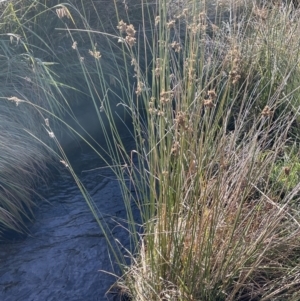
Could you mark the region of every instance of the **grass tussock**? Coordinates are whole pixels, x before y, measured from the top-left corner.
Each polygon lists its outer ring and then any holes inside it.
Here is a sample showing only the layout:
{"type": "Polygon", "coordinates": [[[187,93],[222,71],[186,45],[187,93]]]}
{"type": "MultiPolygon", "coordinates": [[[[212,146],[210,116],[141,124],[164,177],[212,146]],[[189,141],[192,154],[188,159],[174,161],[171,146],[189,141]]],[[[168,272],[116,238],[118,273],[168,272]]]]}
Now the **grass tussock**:
{"type": "MultiPolygon", "coordinates": [[[[132,300],[298,300],[300,283],[299,264],[299,184],[297,172],[299,163],[299,131],[297,127],[299,122],[298,85],[299,75],[299,12],[293,4],[228,1],[222,1],[223,9],[219,11],[218,1],[181,3],[180,10],[162,0],[156,17],[153,21],[151,74],[145,75],[139,72],[139,66],[134,64],[137,82],[135,91],[137,102],[142,102],[145,108],[146,123],[140,121],[136,108],[132,107],[136,134],[137,148],[134,153],[140,157],[141,168],[132,165],[128,167],[137,192],[145,191],[136,201],[141,209],[144,231],[136,253],[132,255],[132,264],[117,285],[120,292],[132,300]],[[182,12],[178,14],[169,13],[173,10],[182,12]],[[215,18],[210,14],[215,11],[215,18]]],[[[131,55],[134,63],[138,61],[138,54],[132,48],[131,55]]]]}
{"type": "MultiPolygon", "coordinates": [[[[123,191],[132,243],[130,254],[132,262],[130,267],[122,267],[124,274],[115,287],[127,298],[134,300],[299,300],[299,294],[299,187],[298,175],[299,155],[297,150],[299,146],[299,11],[293,3],[254,1],[162,1],[154,5],[146,2],[138,8],[141,18],[135,16],[136,6],[132,4],[116,6],[116,22],[107,30],[84,16],[81,26],[67,31],[87,86],[86,92],[92,98],[112,161],[111,166],[118,177],[123,191]],[[115,105],[102,91],[112,91],[114,81],[120,88],[120,104],[132,119],[136,148],[128,154],[122,143],[115,116],[115,105]],[[115,57],[100,50],[93,40],[104,36],[113,51],[118,49],[114,60],[116,72],[112,82],[107,81],[105,59],[115,57]],[[76,35],[83,32],[88,34],[86,52],[92,60],[88,65],[81,54],[76,35]],[[131,209],[132,203],[139,207],[142,220],[143,234],[138,232],[131,209]],[[109,127],[103,121],[108,119],[109,127]],[[134,164],[134,156],[139,163],[134,164]]],[[[75,174],[73,174],[100,226],[107,230],[100,220],[100,214],[75,174]]],[[[59,6],[57,13],[60,19],[67,18],[78,3],[65,9],[59,6]]],[[[113,252],[120,265],[126,263],[121,251],[109,240],[113,252]]],[[[87,6],[86,11],[93,15],[97,7],[87,6]]]]}
{"type": "MultiPolygon", "coordinates": [[[[51,156],[45,145],[51,145],[49,137],[43,126],[46,117],[45,110],[60,112],[54,109],[58,104],[54,99],[54,95],[52,87],[53,80],[46,65],[43,65],[41,61],[32,56],[31,52],[27,49],[24,40],[17,34],[12,31],[7,31],[8,22],[0,25],[1,36],[0,51],[0,64],[1,68],[0,77],[1,86],[0,99],[0,135],[1,139],[0,148],[1,155],[0,162],[0,241],[7,239],[7,230],[22,233],[27,232],[26,222],[33,219],[32,209],[36,195],[34,187],[45,175],[47,171],[46,165],[51,156]]],[[[5,11],[1,11],[3,20],[12,15],[5,11]]]]}

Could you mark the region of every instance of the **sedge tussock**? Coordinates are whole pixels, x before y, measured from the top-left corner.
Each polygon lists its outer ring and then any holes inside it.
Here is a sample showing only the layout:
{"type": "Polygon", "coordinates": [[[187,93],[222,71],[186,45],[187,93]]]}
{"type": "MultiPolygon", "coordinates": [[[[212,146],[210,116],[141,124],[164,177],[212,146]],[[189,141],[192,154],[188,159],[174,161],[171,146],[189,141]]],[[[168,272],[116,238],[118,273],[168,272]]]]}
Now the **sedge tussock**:
{"type": "MultiPolygon", "coordinates": [[[[26,56],[13,52],[12,58],[18,58],[24,71],[21,77],[15,76],[6,64],[6,79],[11,79],[11,87],[24,86],[26,90],[11,96],[12,92],[1,95],[16,110],[29,104],[28,92],[36,91],[35,109],[43,103],[41,95],[49,96],[48,109],[69,107],[69,99],[87,94],[95,109],[112,162],[111,167],[115,172],[122,187],[132,245],[130,266],[123,266],[127,261],[108,239],[109,244],[124,274],[116,285],[120,294],[131,300],[221,300],[299,300],[300,277],[299,272],[300,231],[299,222],[299,80],[300,76],[299,37],[299,12],[289,0],[278,5],[265,1],[204,1],[171,1],[118,3],[103,8],[102,1],[84,1],[77,0],[62,6],[44,7],[44,13],[52,12],[46,20],[50,30],[43,40],[35,38],[44,31],[37,25],[35,35],[25,29],[19,40],[16,32],[10,46],[35,45],[34,49],[42,49],[42,59],[35,58],[28,49],[26,56]],[[135,148],[129,155],[120,137],[114,112],[116,107],[125,109],[119,116],[130,115],[130,122],[134,128],[131,134],[136,142],[135,148]],[[132,209],[132,202],[139,208],[143,233],[138,232],[132,209]],[[61,98],[63,105],[49,100],[61,98]],[[57,31],[51,29],[65,26],[65,30],[57,31]],[[50,67],[51,60],[59,63],[50,67]],[[107,12],[100,15],[100,8],[107,12]]],[[[3,209],[4,225],[8,224],[18,203],[5,202],[3,209]]],[[[51,129],[41,109],[34,111],[45,123],[49,136],[56,142],[56,131],[51,129]]],[[[97,211],[79,180],[77,181],[101,228],[102,226],[97,211]]],[[[63,157],[59,161],[73,173],[67,158],[63,157]]],[[[11,155],[4,146],[6,160],[12,164],[11,155]]],[[[121,117],[121,127],[129,125],[121,117]]],[[[25,174],[30,164],[20,168],[25,174]]],[[[9,181],[7,187],[14,185],[9,181]]]]}
{"type": "MultiPolygon", "coordinates": [[[[288,14],[296,17],[289,6],[280,11],[277,6],[244,6],[243,2],[224,1],[219,7],[220,15],[215,10],[215,18],[211,18],[212,10],[207,1],[200,1],[200,13],[195,5],[184,9],[174,20],[167,17],[166,11],[155,17],[153,27],[157,35],[157,48],[153,53],[152,92],[148,93],[141,90],[137,95],[138,99],[144,100],[148,115],[148,151],[145,158],[150,174],[141,175],[151,191],[146,197],[149,213],[144,221],[144,233],[139,245],[139,249],[121,282],[129,291],[133,300],[297,300],[300,282],[299,273],[299,213],[295,206],[299,197],[299,185],[295,183],[291,190],[284,190],[283,182],[290,174],[290,167],[280,163],[280,156],[300,141],[293,134],[298,114],[297,108],[291,118],[289,102],[298,94],[294,79],[299,77],[298,39],[290,38],[294,61],[287,59],[281,44],[290,29],[284,26],[288,14]],[[269,30],[278,41],[274,42],[268,35],[269,30]],[[169,47],[165,47],[169,39],[176,39],[169,47]],[[185,33],[182,38],[179,33],[180,27],[185,33]],[[286,92],[291,97],[287,102],[286,92]],[[278,24],[276,31],[273,24],[278,24]]],[[[298,32],[298,25],[294,22],[293,31],[298,32]]],[[[133,51],[131,56],[138,62],[133,51]]]]}

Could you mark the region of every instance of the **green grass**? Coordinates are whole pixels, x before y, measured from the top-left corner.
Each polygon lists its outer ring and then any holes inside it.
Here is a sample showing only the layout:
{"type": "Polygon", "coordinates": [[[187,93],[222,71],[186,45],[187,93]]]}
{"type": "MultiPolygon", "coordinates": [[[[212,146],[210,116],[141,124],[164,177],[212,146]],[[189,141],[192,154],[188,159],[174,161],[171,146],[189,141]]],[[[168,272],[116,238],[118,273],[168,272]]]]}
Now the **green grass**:
{"type": "Polygon", "coordinates": [[[44,178],[47,172],[47,162],[51,158],[50,152],[36,138],[51,146],[47,133],[43,127],[44,121],[47,115],[39,109],[39,105],[53,112],[55,106],[58,115],[60,110],[55,99],[53,85],[54,81],[52,76],[49,72],[48,65],[33,56],[24,36],[19,35],[17,28],[20,20],[14,14],[12,3],[1,9],[1,21],[0,30],[1,34],[0,51],[0,62],[1,68],[0,77],[1,81],[0,104],[1,151],[0,170],[1,187],[0,200],[0,239],[2,240],[6,230],[11,229],[18,232],[27,231],[25,221],[33,218],[32,211],[33,199],[36,195],[33,188],[35,183],[44,178]]]}
{"type": "MultiPolygon", "coordinates": [[[[101,214],[74,173],[62,148],[60,159],[68,165],[100,227],[105,230],[112,252],[123,271],[114,288],[136,300],[299,300],[300,271],[299,260],[300,243],[299,204],[299,100],[298,84],[300,76],[299,53],[299,11],[291,4],[280,6],[264,1],[200,1],[173,1],[161,0],[157,4],[139,1],[128,3],[128,7],[118,2],[104,8],[110,15],[101,12],[103,1],[78,1],[41,3],[41,13],[29,15],[21,29],[26,29],[27,43],[44,53],[47,62],[56,64],[47,66],[48,73],[58,94],[62,96],[61,109],[69,106],[71,99],[85,94],[97,112],[106,147],[100,143],[97,148],[81,135],[102,158],[103,151],[111,155],[111,162],[106,162],[118,177],[127,210],[128,225],[132,246],[129,252],[131,263],[128,267],[121,249],[109,240],[110,230],[101,221],[101,214]],[[135,149],[128,153],[123,144],[118,127],[126,114],[134,127],[135,149]],[[143,235],[138,232],[131,208],[133,202],[139,207],[142,219],[143,235]],[[51,14],[44,28],[35,21],[33,31],[29,25],[33,20],[44,19],[46,12],[51,14]],[[45,33],[47,27],[57,30],[45,33]]],[[[49,111],[49,107],[28,100],[25,104],[43,113],[49,111]]],[[[52,127],[45,127],[52,133],[52,127]]]]}
{"type": "MultiPolygon", "coordinates": [[[[294,180],[288,180],[290,190],[280,198],[278,194],[278,184],[273,181],[274,171],[279,168],[278,158],[280,151],[297,141],[299,132],[291,131],[299,114],[296,102],[298,89],[294,85],[299,77],[298,32],[297,22],[289,24],[288,19],[296,13],[290,6],[281,11],[276,8],[234,8],[240,3],[232,2],[232,13],[242,14],[227,24],[212,24],[203,12],[204,2],[198,8],[196,2],[192,2],[187,11],[173,19],[169,16],[166,3],[161,1],[156,25],[153,29],[152,60],[151,64],[152,80],[137,71],[136,98],[148,109],[146,127],[135,118],[136,147],[135,154],[141,158],[139,169],[130,164],[129,169],[136,191],[147,191],[136,201],[141,209],[145,233],[139,243],[139,251],[132,255],[132,264],[118,284],[120,291],[131,295],[133,300],[297,300],[299,284],[299,215],[293,205],[299,198],[299,184],[294,180]],[[286,37],[290,41],[289,56],[281,45],[286,37]],[[262,161],[258,159],[267,151],[268,155],[262,161]],[[215,30],[208,35],[207,31],[210,27],[215,30]]],[[[130,55],[138,62],[138,54],[133,49],[130,55]]],[[[137,110],[132,107],[133,116],[139,115],[137,110]]],[[[125,201],[130,202],[130,194],[125,201]]]]}
{"type": "MultiPolygon", "coordinates": [[[[87,24],[112,31],[111,23],[112,19],[111,10],[115,10],[114,5],[104,7],[108,9],[101,19],[97,13],[89,17],[89,12],[95,9],[96,1],[72,1],[64,3],[60,1],[37,1],[15,0],[2,3],[0,9],[1,20],[0,25],[0,41],[1,89],[0,95],[1,117],[1,153],[0,172],[1,176],[0,209],[0,240],[4,239],[3,234],[9,229],[19,232],[27,231],[25,220],[32,219],[32,210],[34,194],[34,186],[38,181],[47,179],[47,164],[54,164],[60,161],[67,161],[59,144],[67,137],[61,134],[62,128],[70,128],[68,136],[73,135],[73,140],[79,139],[72,133],[76,130],[91,141],[93,141],[77,121],[78,113],[74,114],[73,109],[77,106],[93,106],[96,111],[106,102],[113,100],[115,106],[120,96],[117,82],[120,77],[121,65],[116,70],[117,61],[123,58],[123,54],[106,57],[106,64],[99,69],[92,54],[100,47],[103,55],[114,53],[119,46],[116,42],[111,44],[105,35],[100,36],[88,31],[87,24]],[[77,30],[77,26],[84,28],[84,32],[77,30]],[[77,128],[72,130],[68,123],[77,128]],[[77,47],[72,47],[77,39],[77,47]],[[103,78],[104,83],[100,82],[99,77],[103,78]],[[108,82],[112,84],[108,90],[108,82]]],[[[106,124],[103,114],[100,120],[106,124]]],[[[121,115],[123,110],[118,110],[121,115]]]]}

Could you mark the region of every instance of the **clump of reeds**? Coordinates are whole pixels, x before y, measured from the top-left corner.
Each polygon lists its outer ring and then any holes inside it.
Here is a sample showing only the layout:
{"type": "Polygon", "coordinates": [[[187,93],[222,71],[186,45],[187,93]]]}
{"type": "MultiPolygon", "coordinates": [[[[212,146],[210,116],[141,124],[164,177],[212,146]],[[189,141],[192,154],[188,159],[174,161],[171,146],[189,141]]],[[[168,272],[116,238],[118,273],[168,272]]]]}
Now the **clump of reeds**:
{"type": "MultiPolygon", "coordinates": [[[[128,215],[128,225],[133,244],[130,254],[132,262],[117,285],[122,293],[133,300],[299,300],[300,275],[299,270],[299,185],[297,173],[299,137],[297,126],[299,119],[299,13],[293,5],[281,3],[232,1],[171,1],[161,0],[156,5],[146,2],[135,7],[132,3],[115,5],[115,23],[106,31],[100,15],[88,21],[89,12],[98,12],[101,1],[63,5],[53,3],[57,19],[66,20],[61,31],[67,35],[70,42],[63,50],[72,52],[80,69],[77,74],[85,93],[89,94],[98,115],[112,162],[111,166],[120,180],[128,215]],[[107,93],[115,82],[120,88],[120,104],[131,116],[137,148],[128,154],[119,135],[115,114],[115,102],[110,103],[107,93]],[[138,233],[131,209],[132,201],[139,207],[143,224],[143,234],[138,233]],[[115,55],[94,42],[104,36],[110,50],[118,50],[115,55]],[[108,82],[106,59],[114,63],[115,72],[108,82]],[[77,12],[81,11],[78,27],[74,26],[72,8],[77,12]],[[130,20],[137,15],[129,10],[140,11],[137,23],[130,20]],[[80,39],[86,34],[85,47],[79,47],[80,39]]],[[[99,213],[74,174],[100,226],[99,213]]],[[[111,242],[112,249],[120,264],[126,262],[114,248],[111,242]]]]}
{"type": "Polygon", "coordinates": [[[140,121],[136,108],[132,107],[136,134],[137,148],[133,153],[141,158],[140,163],[143,168],[137,169],[135,165],[128,166],[134,186],[139,193],[136,201],[140,207],[144,223],[144,232],[140,240],[137,253],[132,255],[132,264],[119,283],[119,289],[133,300],[298,300],[300,280],[299,267],[300,230],[298,201],[300,186],[292,164],[298,164],[299,156],[293,150],[299,143],[299,132],[295,127],[299,118],[298,94],[299,66],[299,34],[298,11],[291,5],[275,5],[254,2],[243,8],[236,1],[224,1],[226,16],[218,15],[213,19],[206,13],[211,4],[217,5],[220,1],[206,2],[188,2],[188,6],[182,6],[179,14],[169,14],[167,2],[161,1],[152,28],[153,46],[152,75],[143,76],[138,65],[138,54],[130,47],[136,73],[136,98],[146,109],[146,124],[140,121]],[[282,160],[286,156],[293,159],[295,163],[282,160]],[[289,48],[282,47],[289,40],[289,48]]]}
{"type": "MultiPolygon", "coordinates": [[[[117,37],[124,55],[123,69],[127,75],[120,83],[124,106],[131,114],[137,148],[128,154],[122,144],[113,115],[113,109],[108,102],[101,103],[101,112],[108,116],[111,136],[106,135],[109,151],[114,163],[112,167],[119,178],[128,212],[128,225],[132,238],[132,263],[117,285],[120,293],[134,300],[299,300],[299,215],[297,205],[299,198],[299,185],[295,171],[290,160],[297,163],[299,157],[295,150],[299,142],[297,126],[298,119],[299,41],[298,11],[292,5],[234,1],[182,1],[176,2],[160,1],[157,6],[146,5],[141,8],[142,15],[153,21],[141,31],[141,38],[137,38],[137,26],[128,19],[119,18],[116,28],[120,32],[108,35],[113,40],[117,37]],[[143,235],[137,232],[131,209],[132,201],[139,207],[143,223],[143,235]],[[130,86],[133,69],[135,85],[130,86]],[[289,40],[289,49],[282,46],[289,40]],[[133,164],[135,155],[139,164],[133,164]],[[129,57],[132,67],[128,66],[129,57]]],[[[108,87],[101,70],[101,62],[106,56],[92,47],[90,53],[99,69],[101,87],[108,87]]],[[[87,194],[83,191],[98,221],[99,216],[87,194]]],[[[96,83],[87,76],[91,94],[96,83]]],[[[124,8],[130,14],[130,4],[124,8]]],[[[116,257],[121,254],[114,250],[116,257]]],[[[106,35],[99,30],[98,35],[106,35]]],[[[126,261],[118,258],[119,263],[126,261]]]]}

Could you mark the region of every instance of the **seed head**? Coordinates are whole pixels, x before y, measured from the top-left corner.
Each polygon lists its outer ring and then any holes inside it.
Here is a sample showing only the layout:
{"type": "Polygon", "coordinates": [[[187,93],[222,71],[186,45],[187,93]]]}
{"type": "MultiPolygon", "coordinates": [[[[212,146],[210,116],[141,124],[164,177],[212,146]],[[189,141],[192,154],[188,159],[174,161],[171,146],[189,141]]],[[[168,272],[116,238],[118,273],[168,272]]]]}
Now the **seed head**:
{"type": "Polygon", "coordinates": [[[64,7],[56,9],[56,13],[59,18],[61,19],[66,16],[68,18],[70,18],[70,14],[66,7],[62,6],[64,7]]]}
{"type": "Polygon", "coordinates": [[[203,102],[205,107],[210,108],[216,107],[215,106],[215,105],[212,100],[213,99],[208,98],[210,99],[205,99],[203,102]]]}
{"type": "Polygon", "coordinates": [[[174,41],[174,42],[171,43],[171,47],[176,51],[174,52],[180,52],[181,48],[181,47],[180,43],[174,41]]]}
{"type": "Polygon", "coordinates": [[[208,95],[211,100],[215,100],[217,98],[217,94],[216,94],[215,90],[209,90],[208,93],[208,95]]]}
{"type": "Polygon", "coordinates": [[[177,141],[176,140],[173,144],[173,145],[171,149],[171,154],[176,156],[177,155],[179,154],[180,147],[180,143],[177,141]]]}
{"type": "Polygon", "coordinates": [[[155,26],[157,26],[159,24],[160,20],[160,16],[156,16],[155,21],[155,26]]]}
{"type": "Polygon", "coordinates": [[[270,107],[266,105],[263,110],[261,114],[262,116],[267,117],[272,117],[273,115],[273,111],[271,111],[270,107]]]}
{"type": "Polygon", "coordinates": [[[122,20],[121,20],[118,25],[117,28],[118,30],[119,28],[120,32],[124,33],[125,31],[126,33],[127,24],[122,20]]]}
{"type": "Polygon", "coordinates": [[[163,117],[164,116],[164,112],[162,110],[158,110],[157,115],[163,117]]]}
{"type": "Polygon", "coordinates": [[[176,113],[178,114],[177,115],[175,119],[175,122],[178,128],[183,127],[181,128],[185,128],[186,116],[184,112],[180,111],[176,113]]]}
{"type": "Polygon", "coordinates": [[[136,93],[138,97],[139,95],[140,97],[141,93],[145,90],[145,84],[143,82],[139,81],[137,85],[136,93]]]}
{"type": "Polygon", "coordinates": [[[155,76],[158,77],[160,76],[161,72],[161,68],[156,68],[155,71],[155,76]]]}
{"type": "Polygon", "coordinates": [[[173,28],[174,28],[175,24],[175,20],[170,20],[172,21],[167,22],[167,28],[170,28],[168,29],[173,28]]]}
{"type": "Polygon", "coordinates": [[[89,54],[95,58],[95,59],[99,60],[101,57],[101,55],[99,51],[93,50],[95,51],[89,50],[89,54]]]}
{"type": "Polygon", "coordinates": [[[75,40],[72,45],[72,49],[76,50],[77,48],[77,42],[75,40]]]}
{"type": "Polygon", "coordinates": [[[164,171],[163,169],[162,174],[164,177],[168,176],[169,172],[165,170],[164,171]]]}
{"type": "Polygon", "coordinates": [[[237,69],[233,69],[233,70],[229,72],[229,76],[232,81],[232,83],[233,85],[237,83],[240,80],[241,76],[238,70],[237,69]]]}
{"type": "Polygon", "coordinates": [[[136,38],[130,36],[126,36],[125,40],[128,44],[131,48],[136,42],[136,38]]]}
{"type": "Polygon", "coordinates": [[[135,30],[133,25],[131,24],[126,27],[126,32],[128,36],[133,37],[135,36],[136,30],[135,30]]]}
{"type": "Polygon", "coordinates": [[[162,104],[166,104],[170,102],[173,98],[174,96],[173,92],[169,91],[167,92],[163,90],[162,91],[160,94],[160,101],[162,104]]]}

